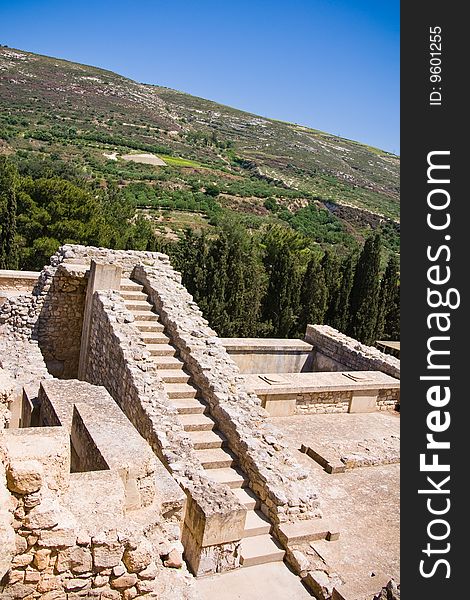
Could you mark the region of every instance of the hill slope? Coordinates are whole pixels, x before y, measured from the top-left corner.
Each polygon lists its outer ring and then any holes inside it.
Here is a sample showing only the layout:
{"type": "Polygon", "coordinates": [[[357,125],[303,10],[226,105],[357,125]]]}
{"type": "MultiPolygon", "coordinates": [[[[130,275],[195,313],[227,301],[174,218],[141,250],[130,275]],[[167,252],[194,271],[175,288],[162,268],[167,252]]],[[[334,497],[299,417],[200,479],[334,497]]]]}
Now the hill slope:
{"type": "MultiPolygon", "coordinates": [[[[20,152],[20,156],[57,157],[67,160],[89,176],[104,180],[114,179],[128,188],[141,206],[167,206],[168,198],[191,211],[195,204],[186,204],[186,194],[206,193],[228,210],[274,220],[281,218],[300,230],[305,226],[308,232],[312,219],[360,240],[369,228],[385,222],[389,232],[390,247],[397,250],[399,211],[399,158],[386,152],[299,125],[264,118],[167,88],[138,83],[106,70],[3,47],[0,51],[0,153],[20,152]],[[127,161],[121,157],[137,152],[156,155],[166,163],[166,167],[127,161]],[[151,188],[139,186],[139,182],[150,184],[151,188]],[[323,209],[321,218],[315,213],[323,209]]],[[[333,243],[335,238],[325,234],[323,241],[333,243]]]]}

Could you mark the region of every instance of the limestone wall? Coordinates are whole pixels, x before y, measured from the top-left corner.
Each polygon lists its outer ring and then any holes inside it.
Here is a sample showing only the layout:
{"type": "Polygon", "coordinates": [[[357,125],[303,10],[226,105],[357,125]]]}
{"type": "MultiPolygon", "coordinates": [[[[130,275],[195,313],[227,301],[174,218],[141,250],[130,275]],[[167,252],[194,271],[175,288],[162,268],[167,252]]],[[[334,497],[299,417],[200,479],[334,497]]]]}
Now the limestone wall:
{"type": "Polygon", "coordinates": [[[324,392],[299,394],[296,398],[296,413],[301,414],[330,413],[348,412],[349,405],[352,395],[352,391],[338,391],[336,392],[324,392]]]}
{"type": "Polygon", "coordinates": [[[305,341],[313,345],[315,354],[313,370],[358,370],[367,371],[378,370],[400,380],[400,361],[395,357],[382,353],[378,349],[362,344],[327,325],[308,325],[305,337],[305,341]]]}
{"type": "Polygon", "coordinates": [[[7,270],[0,270],[0,296],[2,291],[32,291],[40,272],[7,270]]]}
{"type": "Polygon", "coordinates": [[[40,380],[52,377],[47,371],[42,355],[36,342],[29,340],[18,340],[4,332],[0,329],[0,429],[9,426],[18,427],[22,418],[22,392],[23,386],[33,386],[37,389],[40,380]]]}
{"type": "Polygon", "coordinates": [[[295,340],[251,338],[221,338],[222,343],[232,359],[238,367],[241,373],[298,373],[312,370],[312,346],[300,340],[295,340]]]}
{"type": "MultiPolygon", "coordinates": [[[[0,597],[4,600],[15,600],[26,597],[44,600],[64,600],[74,598],[108,598],[112,600],[127,600],[158,593],[158,598],[169,600],[188,598],[186,579],[178,575],[172,576],[164,566],[183,566],[176,559],[180,552],[179,525],[170,514],[167,519],[160,510],[166,504],[153,502],[150,506],[129,506],[127,480],[120,468],[84,473],[70,473],[70,434],[65,426],[9,430],[0,433],[0,522],[0,597]]],[[[169,475],[165,474],[172,484],[181,493],[169,475]]],[[[162,474],[154,483],[159,487],[162,474]]]]}
{"type": "Polygon", "coordinates": [[[306,474],[287,449],[282,440],[280,432],[266,421],[267,413],[261,406],[259,398],[246,390],[238,369],[226,351],[221,341],[210,327],[190,295],[182,285],[179,276],[170,269],[164,270],[141,265],[134,268],[133,277],[144,285],[164,324],[173,344],[177,347],[185,365],[209,406],[221,432],[228,440],[231,449],[237,456],[241,466],[247,475],[252,489],[261,499],[262,509],[274,524],[291,520],[311,518],[319,514],[317,497],[310,483],[305,482],[306,474]]]}

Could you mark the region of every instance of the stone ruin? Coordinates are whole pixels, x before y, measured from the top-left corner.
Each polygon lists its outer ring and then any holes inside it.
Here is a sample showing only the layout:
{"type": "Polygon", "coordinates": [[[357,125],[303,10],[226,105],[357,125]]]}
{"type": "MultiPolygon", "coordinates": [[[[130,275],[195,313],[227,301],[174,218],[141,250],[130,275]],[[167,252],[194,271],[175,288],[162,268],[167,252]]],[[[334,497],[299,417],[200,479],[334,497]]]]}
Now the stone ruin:
{"type": "Polygon", "coordinates": [[[349,397],[344,397],[346,382],[315,382],[303,380],[302,392],[261,390],[241,370],[227,340],[221,340],[208,324],[164,254],[66,245],[59,249],[39,275],[0,272],[0,370],[0,598],[62,600],[76,598],[129,599],[138,598],[198,598],[193,578],[284,559],[318,599],[339,598],[355,600],[340,593],[343,581],[323,564],[305,564],[300,551],[303,541],[338,539],[339,531],[322,514],[316,491],[279,432],[268,420],[268,411],[329,412],[332,405],[351,412],[354,406],[391,408],[399,402],[399,360],[364,347],[324,326],[309,326],[301,354],[309,368],[328,365],[328,371],[380,372],[381,380],[348,381],[349,397]]]}

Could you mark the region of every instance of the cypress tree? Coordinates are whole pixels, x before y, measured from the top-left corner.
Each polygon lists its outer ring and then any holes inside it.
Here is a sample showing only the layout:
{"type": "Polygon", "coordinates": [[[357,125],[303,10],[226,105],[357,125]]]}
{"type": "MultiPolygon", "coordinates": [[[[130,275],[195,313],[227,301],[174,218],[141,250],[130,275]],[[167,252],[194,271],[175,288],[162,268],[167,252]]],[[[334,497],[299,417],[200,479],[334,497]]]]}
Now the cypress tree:
{"type": "Polygon", "coordinates": [[[6,157],[0,157],[0,264],[1,269],[18,269],[18,250],[16,242],[17,191],[18,185],[18,173],[15,165],[6,157]]]}
{"type": "Polygon", "coordinates": [[[323,272],[326,292],[326,301],[325,313],[322,321],[330,325],[334,316],[336,300],[341,280],[340,267],[340,262],[337,256],[327,249],[321,261],[321,267],[323,272]]]}
{"type": "Polygon", "coordinates": [[[354,278],[354,270],[356,259],[354,254],[350,254],[343,262],[341,267],[340,286],[334,302],[334,307],[330,322],[331,326],[344,333],[347,331],[349,322],[349,310],[351,290],[352,290],[354,278]]]}
{"type": "Polygon", "coordinates": [[[392,300],[389,310],[386,316],[384,336],[385,337],[390,340],[400,340],[400,282],[398,281],[394,289],[392,300]]]}
{"type": "Polygon", "coordinates": [[[380,233],[368,238],[365,243],[357,264],[351,295],[350,306],[350,320],[348,328],[348,335],[364,343],[369,345],[375,342],[375,336],[377,320],[381,244],[380,233]]]}
{"type": "MultiPolygon", "coordinates": [[[[399,289],[399,266],[396,258],[392,256],[389,261],[385,270],[380,286],[377,316],[376,335],[376,339],[381,339],[385,336],[389,335],[387,324],[389,320],[392,320],[391,316],[396,310],[397,289],[399,289]]],[[[394,325],[390,328],[394,329],[394,325]]]]}
{"type": "Polygon", "coordinates": [[[296,251],[300,249],[302,241],[301,236],[291,231],[281,228],[273,228],[269,233],[266,239],[265,267],[268,277],[268,285],[263,308],[263,320],[269,325],[272,335],[282,338],[297,334],[296,324],[299,307],[300,277],[298,257],[296,251]]]}
{"type": "Polygon", "coordinates": [[[301,333],[305,332],[306,328],[308,324],[323,324],[327,305],[328,291],[322,266],[316,257],[312,257],[309,262],[302,283],[300,294],[300,303],[299,328],[301,333]]]}

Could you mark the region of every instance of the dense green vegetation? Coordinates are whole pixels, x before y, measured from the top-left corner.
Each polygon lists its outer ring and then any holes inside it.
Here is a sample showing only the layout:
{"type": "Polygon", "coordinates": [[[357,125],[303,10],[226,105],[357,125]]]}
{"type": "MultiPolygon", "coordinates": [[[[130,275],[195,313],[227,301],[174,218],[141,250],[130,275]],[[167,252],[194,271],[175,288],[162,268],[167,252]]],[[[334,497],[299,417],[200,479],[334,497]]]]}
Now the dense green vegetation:
{"type": "MultiPolygon", "coordinates": [[[[203,230],[197,235],[189,227],[179,241],[165,241],[156,235],[148,220],[137,213],[137,206],[156,202],[154,192],[142,184],[123,189],[97,186],[56,161],[40,163],[0,158],[0,264],[2,268],[40,269],[62,243],[77,243],[115,248],[161,250],[169,253],[176,268],[181,271],[184,283],[216,331],[223,336],[250,336],[303,337],[307,323],[328,323],[366,343],[372,343],[380,336],[395,337],[399,336],[399,272],[396,257],[392,255],[382,275],[381,260],[385,255],[379,234],[369,237],[361,251],[355,246],[351,252],[344,245],[342,254],[323,249],[314,236],[314,230],[307,229],[308,236],[280,221],[249,229],[243,219],[219,206],[211,193],[194,192],[185,202],[199,202],[198,209],[212,214],[214,224],[208,233],[203,230]]],[[[184,204],[184,195],[169,194],[165,201],[184,204]]],[[[157,201],[163,206],[164,198],[157,201]]]]}
{"type": "Polygon", "coordinates": [[[166,245],[165,250],[170,253],[174,265],[182,272],[183,282],[193,296],[216,331],[223,336],[243,336],[303,337],[307,323],[329,324],[369,345],[384,336],[396,340],[399,336],[399,275],[396,257],[390,257],[384,275],[380,271],[381,240],[379,234],[369,238],[361,252],[354,252],[341,259],[331,253],[321,253],[307,238],[280,226],[275,226],[262,233],[249,234],[241,227],[229,220],[219,227],[217,236],[195,235],[189,229],[181,242],[166,245]]]}

